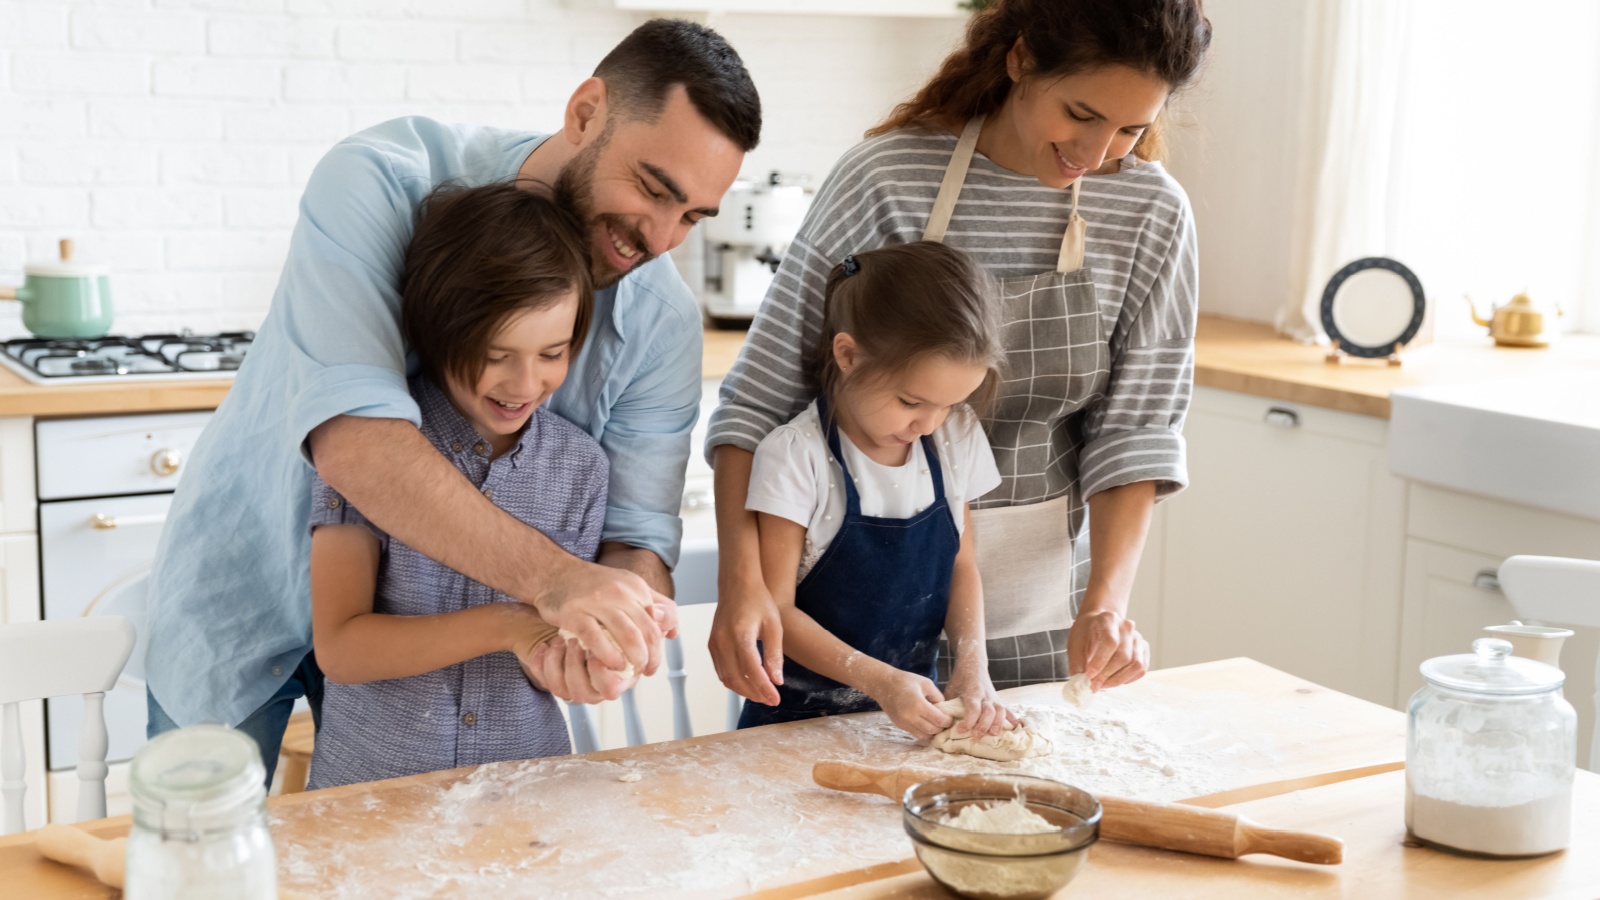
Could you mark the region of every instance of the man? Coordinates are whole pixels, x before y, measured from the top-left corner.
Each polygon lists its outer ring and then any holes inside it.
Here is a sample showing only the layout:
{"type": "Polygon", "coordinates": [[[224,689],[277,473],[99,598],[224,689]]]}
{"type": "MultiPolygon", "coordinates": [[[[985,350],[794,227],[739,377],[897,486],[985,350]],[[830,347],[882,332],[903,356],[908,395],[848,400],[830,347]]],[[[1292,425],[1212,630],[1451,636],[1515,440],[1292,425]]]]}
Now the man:
{"type": "Polygon", "coordinates": [[[270,783],[291,705],[304,694],[317,714],[322,678],[311,655],[308,508],[312,468],[379,528],[451,568],[533,606],[550,622],[579,635],[589,654],[555,641],[532,660],[544,683],[565,700],[595,702],[588,667],[657,669],[664,635],[676,629],[670,577],[682,533],[677,513],[700,392],[701,321],[692,296],[665,256],[700,218],[713,215],[760,130],[759,97],[737,54],[712,30],[682,21],[652,20],[616,47],[569,99],[560,131],[547,136],[402,118],[359,133],[331,149],[311,176],[274,302],[230,394],[199,441],[171,509],[151,577],[152,612],[148,656],[150,734],[210,720],[234,725],[258,740],[270,783]],[[583,562],[494,505],[427,443],[406,384],[406,354],[399,333],[399,277],[417,203],[443,180],[481,183],[514,178],[569,189],[588,228],[596,293],[590,336],[551,408],[589,432],[607,453],[613,471],[599,563],[583,562]]]}

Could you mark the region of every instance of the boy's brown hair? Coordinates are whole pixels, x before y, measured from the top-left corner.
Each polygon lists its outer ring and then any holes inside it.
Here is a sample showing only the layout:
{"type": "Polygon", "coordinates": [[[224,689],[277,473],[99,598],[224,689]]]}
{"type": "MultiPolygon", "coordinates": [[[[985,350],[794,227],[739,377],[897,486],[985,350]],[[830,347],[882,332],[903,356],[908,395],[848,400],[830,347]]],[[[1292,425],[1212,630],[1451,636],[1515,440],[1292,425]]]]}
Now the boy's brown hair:
{"type": "Polygon", "coordinates": [[[966,401],[981,418],[987,415],[997,394],[1004,356],[994,283],[986,271],[967,254],[941,243],[921,241],[884,247],[853,255],[833,268],[826,283],[822,334],[809,355],[807,370],[816,387],[833,403],[846,381],[874,381],[932,356],[987,367],[987,377],[966,401]],[[839,333],[849,333],[860,349],[864,360],[847,376],[839,370],[832,344],[839,333]]]}
{"type": "Polygon", "coordinates": [[[491,341],[510,314],[549,307],[575,289],[579,303],[571,347],[575,355],[583,342],[592,316],[593,300],[588,254],[582,223],[570,203],[543,186],[524,181],[468,187],[447,183],[435,188],[418,207],[412,237],[406,249],[401,284],[401,322],[403,338],[419,360],[423,373],[441,387],[449,376],[471,386],[482,375],[491,341]]]}

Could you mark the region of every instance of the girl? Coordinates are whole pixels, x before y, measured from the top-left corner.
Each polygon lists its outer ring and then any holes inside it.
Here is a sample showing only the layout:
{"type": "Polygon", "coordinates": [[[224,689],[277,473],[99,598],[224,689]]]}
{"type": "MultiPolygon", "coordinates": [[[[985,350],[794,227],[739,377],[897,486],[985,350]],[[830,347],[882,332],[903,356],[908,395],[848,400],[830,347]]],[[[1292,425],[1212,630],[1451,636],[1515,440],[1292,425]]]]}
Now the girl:
{"type": "Polygon", "coordinates": [[[756,524],[744,508],[753,451],[765,436],[810,401],[801,365],[805,339],[821,327],[827,269],[847,252],[926,239],[963,248],[998,280],[1009,376],[984,427],[1001,471],[1002,486],[974,506],[986,603],[989,666],[997,688],[1054,680],[1085,672],[1095,690],[1141,678],[1148,664],[1148,646],[1127,616],[1130,591],[1155,501],[1178,492],[1187,481],[1181,428],[1190,396],[1197,283],[1194,221],[1184,191],[1160,166],[1159,122],[1168,97],[1197,76],[1212,34],[1199,0],[995,0],[970,23],[966,39],[925,86],[840,160],[821,188],[759,312],[709,425],[708,450],[716,466],[720,580],[711,647],[723,683],[748,698],[776,703],[777,655],[786,635],[757,565],[756,524]]]}
{"type": "Polygon", "coordinates": [[[793,420],[769,433],[755,453],[746,507],[757,514],[762,572],[778,607],[787,639],[781,699],[776,708],[745,703],[740,728],[882,707],[895,724],[920,737],[931,737],[952,721],[933,705],[945,699],[932,681],[941,628],[957,650],[948,690],[967,704],[962,729],[996,733],[1016,720],[996,702],[985,664],[981,591],[966,503],[1001,483],[993,458],[969,401],[982,408],[995,391],[1002,357],[987,276],[964,254],[938,243],[918,242],[850,256],[832,270],[826,285],[821,337],[812,353],[810,371],[821,395],[793,420]]]}
{"type": "MultiPolygon", "coordinates": [[[[564,206],[540,192],[510,183],[467,189],[440,187],[423,202],[405,258],[401,300],[402,332],[421,369],[409,385],[421,411],[421,432],[496,506],[526,522],[581,559],[595,559],[608,487],[607,459],[593,438],[541,406],[562,382],[587,330],[593,300],[582,228],[564,206]]],[[[467,578],[378,531],[318,477],[313,484],[311,574],[314,648],[327,680],[308,787],[319,788],[497,761],[570,753],[565,721],[554,698],[542,690],[528,664],[535,647],[557,635],[530,607],[467,578]]]]}

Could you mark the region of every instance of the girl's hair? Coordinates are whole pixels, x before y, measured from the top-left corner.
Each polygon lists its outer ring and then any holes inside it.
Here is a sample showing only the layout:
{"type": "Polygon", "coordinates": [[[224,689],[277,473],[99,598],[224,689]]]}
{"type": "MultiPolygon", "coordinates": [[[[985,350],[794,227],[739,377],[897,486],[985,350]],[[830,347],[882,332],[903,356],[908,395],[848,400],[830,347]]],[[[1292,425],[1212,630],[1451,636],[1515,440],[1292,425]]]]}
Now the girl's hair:
{"type": "Polygon", "coordinates": [[[509,316],[519,312],[546,308],[576,290],[578,306],[572,344],[574,354],[583,344],[593,307],[590,267],[582,223],[571,205],[542,186],[528,182],[504,182],[474,187],[445,183],[434,189],[417,208],[413,235],[406,249],[401,284],[401,321],[403,337],[420,362],[423,373],[442,386],[447,375],[472,385],[483,373],[490,342],[509,316]]]}
{"type": "Polygon", "coordinates": [[[833,268],[826,283],[822,335],[811,351],[807,368],[816,388],[834,403],[843,385],[879,379],[933,356],[987,367],[988,375],[967,402],[980,417],[986,415],[995,397],[1004,360],[994,285],[986,271],[963,252],[941,243],[923,241],[889,246],[855,255],[833,268]],[[862,360],[847,376],[839,370],[832,344],[839,333],[849,333],[861,350],[862,360]]]}
{"type": "MultiPolygon", "coordinates": [[[[1001,107],[1013,85],[1007,73],[1007,55],[1020,37],[1027,52],[1027,76],[1067,76],[1107,65],[1122,65],[1152,75],[1176,91],[1190,83],[1198,73],[1211,41],[1211,27],[1200,0],[997,0],[971,18],[963,45],[946,58],[937,72],[912,99],[898,105],[885,120],[867,132],[868,137],[911,126],[957,130],[970,118],[993,113],[1001,107]]],[[[1159,159],[1164,149],[1160,116],[1135,144],[1135,154],[1142,160],[1159,159]]]]}

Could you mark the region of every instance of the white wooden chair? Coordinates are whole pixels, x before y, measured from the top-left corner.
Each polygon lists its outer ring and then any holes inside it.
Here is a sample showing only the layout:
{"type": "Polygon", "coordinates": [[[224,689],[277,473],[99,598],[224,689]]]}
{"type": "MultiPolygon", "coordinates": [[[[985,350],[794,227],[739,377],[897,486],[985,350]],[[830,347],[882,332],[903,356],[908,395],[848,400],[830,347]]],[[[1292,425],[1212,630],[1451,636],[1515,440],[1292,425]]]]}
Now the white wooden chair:
{"type": "MultiPolygon", "coordinates": [[[[672,573],[677,601],[680,606],[716,603],[717,559],[715,539],[685,541],[678,566],[672,573]]],[[[688,707],[684,658],[681,640],[673,637],[665,642],[667,676],[672,694],[674,740],[693,736],[688,707]]],[[[573,734],[574,753],[588,753],[600,748],[598,730],[587,704],[568,704],[568,711],[573,734]]],[[[633,689],[629,689],[621,696],[625,741],[628,746],[638,746],[647,742],[633,689]]],[[[727,702],[727,730],[736,728],[740,710],[740,697],[730,690],[727,702]]]]}
{"type": "MultiPolygon", "coordinates": [[[[1498,575],[1501,587],[1520,620],[1542,624],[1600,628],[1600,561],[1522,555],[1508,558],[1500,567],[1498,575]]],[[[1596,725],[1587,768],[1600,773],[1600,666],[1596,668],[1596,725]]]]}
{"type": "Polygon", "coordinates": [[[84,717],[80,733],[78,775],[80,780],[77,819],[88,820],[105,817],[108,738],[103,709],[104,694],[114,687],[135,644],[136,631],[128,619],[116,616],[93,617],[0,625],[0,792],[3,796],[4,820],[0,835],[24,830],[25,762],[21,726],[20,704],[27,701],[81,694],[84,701],[84,717]]]}

